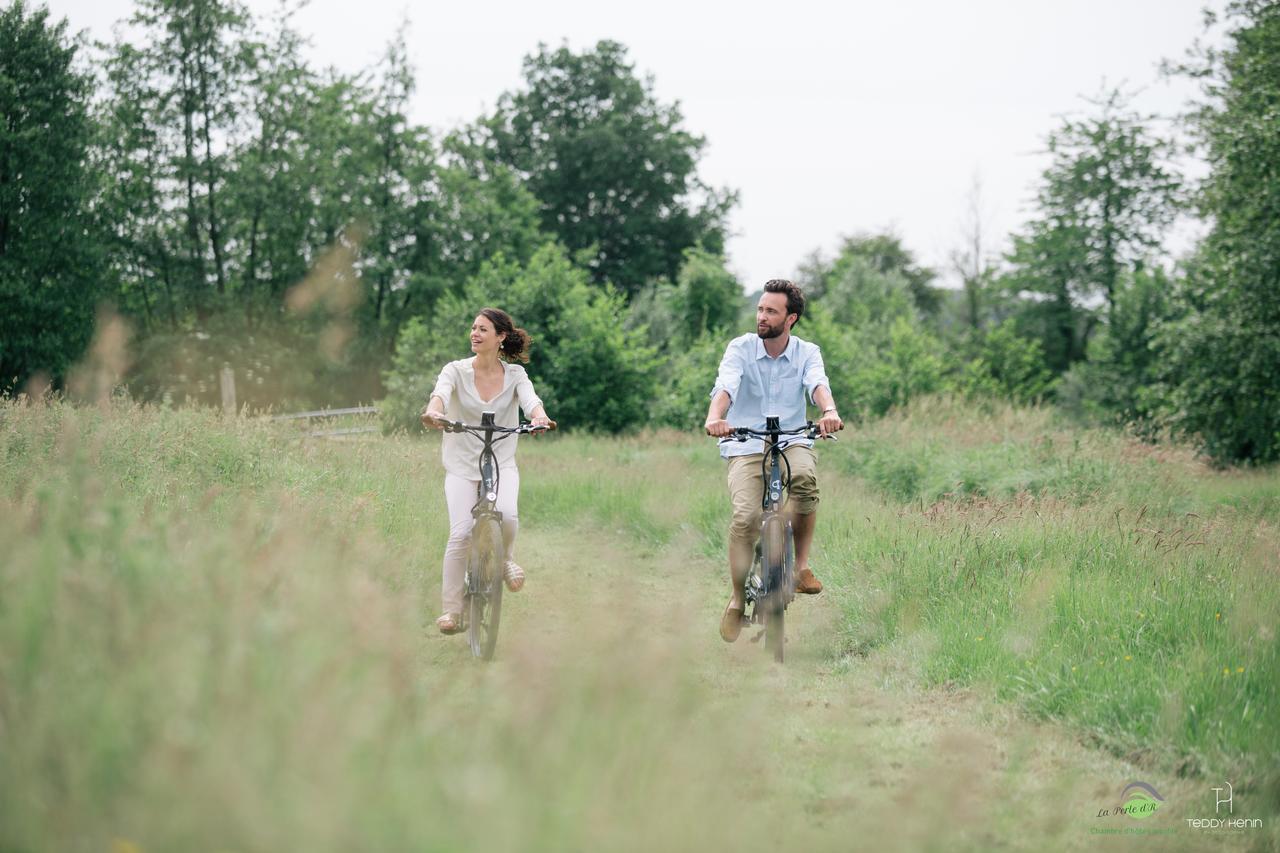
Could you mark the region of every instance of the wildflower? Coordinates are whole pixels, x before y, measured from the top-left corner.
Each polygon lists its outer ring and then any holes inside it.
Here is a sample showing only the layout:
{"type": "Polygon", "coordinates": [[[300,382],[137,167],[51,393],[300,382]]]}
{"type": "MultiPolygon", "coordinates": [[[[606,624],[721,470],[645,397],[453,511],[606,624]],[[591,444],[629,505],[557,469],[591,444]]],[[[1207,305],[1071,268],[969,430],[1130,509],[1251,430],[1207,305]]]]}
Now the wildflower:
{"type": "Polygon", "coordinates": [[[1125,655],[1124,658],[1125,661],[1130,661],[1132,660],[1132,656],[1130,655],[1125,655]]]}
{"type": "Polygon", "coordinates": [[[1072,673],[1073,672],[1077,671],[1077,666],[1073,665],[1071,668],[1072,673]]]}
{"type": "Polygon", "coordinates": [[[1237,667],[1236,673],[1243,673],[1245,668],[1243,666],[1237,667]]]}
{"type": "Polygon", "coordinates": [[[1215,615],[1215,620],[1219,620],[1219,622],[1221,618],[1221,614],[1222,613],[1218,612],[1215,615]]]}
{"type": "Polygon", "coordinates": [[[1223,674],[1225,675],[1229,675],[1230,673],[1230,668],[1228,667],[1224,667],[1223,674]]]}
{"type": "Polygon", "coordinates": [[[979,642],[983,641],[985,637],[981,636],[977,636],[976,640],[979,642]]]}

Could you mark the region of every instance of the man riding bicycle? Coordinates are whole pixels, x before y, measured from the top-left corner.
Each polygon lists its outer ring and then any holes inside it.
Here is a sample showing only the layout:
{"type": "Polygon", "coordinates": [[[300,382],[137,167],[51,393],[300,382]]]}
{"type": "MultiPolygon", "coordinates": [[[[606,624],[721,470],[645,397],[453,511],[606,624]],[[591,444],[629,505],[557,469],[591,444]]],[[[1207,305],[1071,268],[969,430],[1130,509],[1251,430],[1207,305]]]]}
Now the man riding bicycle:
{"type": "MultiPolygon", "coordinates": [[[[756,439],[740,442],[728,438],[735,427],[764,428],[767,416],[779,416],[781,429],[801,428],[806,422],[805,395],[823,411],[818,422],[822,434],[834,433],[842,428],[818,346],[791,335],[791,329],[804,313],[803,289],[789,280],[768,280],[757,306],[757,333],[743,335],[730,342],[720,364],[705,425],[708,434],[720,438],[720,454],[728,463],[727,479],[733,508],[728,552],[732,594],[721,621],[720,632],[725,642],[734,642],[740,634],[745,608],[744,584],[752,562],[761,519],[763,441],[756,439]]],[[[808,564],[819,496],[812,441],[799,435],[786,443],[791,472],[789,509],[795,538],[796,592],[819,594],[823,587],[808,564]]]]}

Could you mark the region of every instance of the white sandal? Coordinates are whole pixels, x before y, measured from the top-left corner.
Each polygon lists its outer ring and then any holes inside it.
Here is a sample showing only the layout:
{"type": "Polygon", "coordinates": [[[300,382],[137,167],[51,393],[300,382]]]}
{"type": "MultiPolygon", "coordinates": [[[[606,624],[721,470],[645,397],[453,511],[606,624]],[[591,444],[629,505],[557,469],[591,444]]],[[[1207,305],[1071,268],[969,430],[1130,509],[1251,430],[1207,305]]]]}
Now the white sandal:
{"type": "Polygon", "coordinates": [[[507,589],[512,592],[517,592],[524,586],[525,576],[523,569],[512,560],[508,559],[505,564],[504,571],[504,579],[507,589]]]}
{"type": "Polygon", "coordinates": [[[436,623],[437,627],[442,634],[448,635],[457,634],[463,630],[461,614],[449,613],[445,613],[436,619],[436,623]]]}

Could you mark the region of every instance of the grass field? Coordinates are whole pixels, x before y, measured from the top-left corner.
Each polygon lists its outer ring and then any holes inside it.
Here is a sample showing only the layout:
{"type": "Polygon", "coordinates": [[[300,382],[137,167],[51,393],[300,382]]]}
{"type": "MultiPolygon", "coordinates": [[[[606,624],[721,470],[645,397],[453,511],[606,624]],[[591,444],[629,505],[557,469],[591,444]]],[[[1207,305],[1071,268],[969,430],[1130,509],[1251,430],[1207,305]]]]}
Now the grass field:
{"type": "Polygon", "coordinates": [[[794,605],[787,665],[775,668],[747,637],[728,647],[715,634],[726,588],[722,555],[728,508],[721,465],[708,439],[666,432],[623,439],[570,435],[523,441],[520,559],[531,575],[527,591],[507,599],[498,662],[479,666],[459,641],[433,632],[446,524],[436,441],[397,436],[342,442],[306,439],[278,425],[197,411],[0,403],[0,850],[392,850],[835,849],[1091,849],[1146,841],[1142,849],[1273,849],[1280,838],[1280,639],[1280,473],[1211,470],[1182,449],[1058,426],[1050,412],[930,400],[820,447],[823,501],[814,563],[829,591],[794,605]],[[1136,778],[1166,795],[1160,814],[1125,829],[1158,827],[1161,838],[1100,836],[1098,815],[1136,778]],[[1186,827],[1185,818],[1214,817],[1213,785],[1234,784],[1234,815],[1263,819],[1261,830],[1208,833],[1186,827]]]}

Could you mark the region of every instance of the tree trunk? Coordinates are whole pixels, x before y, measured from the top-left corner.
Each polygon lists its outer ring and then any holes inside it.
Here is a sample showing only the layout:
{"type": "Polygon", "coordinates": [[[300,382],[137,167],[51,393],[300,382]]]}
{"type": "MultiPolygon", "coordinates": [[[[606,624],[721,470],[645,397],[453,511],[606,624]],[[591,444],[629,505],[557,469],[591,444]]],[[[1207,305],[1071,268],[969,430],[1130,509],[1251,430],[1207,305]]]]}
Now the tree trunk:
{"type": "Polygon", "coordinates": [[[1112,178],[1109,168],[1103,172],[1107,189],[1103,197],[1102,214],[1103,251],[1102,264],[1103,285],[1105,289],[1108,309],[1108,325],[1114,325],[1115,301],[1115,292],[1118,275],[1118,264],[1116,259],[1115,232],[1113,225],[1113,209],[1112,178]]]}
{"type": "Polygon", "coordinates": [[[191,271],[194,279],[191,283],[197,315],[204,318],[204,269],[198,221],[198,209],[195,194],[194,156],[195,134],[193,123],[192,100],[189,69],[184,55],[181,74],[182,86],[182,105],[185,161],[184,166],[187,194],[187,235],[189,243],[191,271]]]}
{"type": "Polygon", "coordinates": [[[159,254],[161,261],[161,270],[168,302],[171,330],[176,332],[178,327],[174,294],[172,280],[170,258],[162,243],[159,243],[159,254]]]}
{"type": "Polygon", "coordinates": [[[217,292],[220,297],[225,295],[225,275],[223,254],[218,225],[216,206],[216,189],[217,179],[216,162],[212,153],[210,103],[208,93],[208,75],[204,60],[204,49],[197,50],[196,58],[203,122],[202,132],[205,151],[205,167],[207,187],[207,199],[209,214],[208,233],[214,257],[217,286],[217,292]]]}

